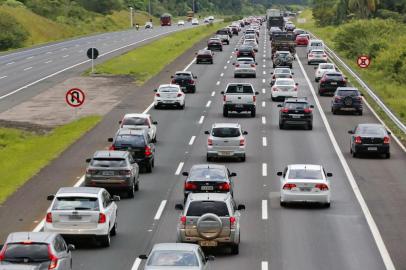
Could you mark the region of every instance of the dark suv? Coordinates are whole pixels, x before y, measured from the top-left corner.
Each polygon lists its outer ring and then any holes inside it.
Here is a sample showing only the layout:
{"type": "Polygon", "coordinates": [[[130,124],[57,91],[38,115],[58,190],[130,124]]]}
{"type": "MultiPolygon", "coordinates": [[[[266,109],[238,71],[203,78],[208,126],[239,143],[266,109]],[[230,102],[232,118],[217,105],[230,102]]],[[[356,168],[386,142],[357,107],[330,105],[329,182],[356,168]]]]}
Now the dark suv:
{"type": "Polygon", "coordinates": [[[277,51],[273,56],[273,68],[286,66],[292,69],[294,57],[292,55],[289,51],[277,51]]]}
{"type": "Polygon", "coordinates": [[[283,104],[279,104],[278,107],[281,107],[279,117],[279,128],[284,129],[286,125],[301,125],[306,127],[307,129],[312,130],[313,126],[313,114],[312,109],[314,106],[309,104],[306,98],[286,98],[283,104]]]}
{"type": "Polygon", "coordinates": [[[148,135],[147,130],[143,129],[141,130],[127,129],[123,128],[118,130],[114,139],[109,137],[108,141],[112,143],[109,150],[115,150],[128,151],[131,155],[135,162],[148,173],[152,172],[152,168],[154,167],[155,145],[151,142],[148,135]]]}
{"type": "Polygon", "coordinates": [[[326,72],[323,76],[319,82],[318,91],[319,95],[321,96],[327,94],[334,93],[337,89],[339,87],[346,87],[347,85],[347,79],[341,72],[337,72],[331,71],[333,72],[326,72]]]}
{"type": "Polygon", "coordinates": [[[342,111],[352,111],[360,115],[364,114],[363,113],[362,94],[360,92],[357,88],[349,87],[338,87],[331,102],[331,110],[333,114],[337,114],[337,112],[342,111]]]}
{"type": "Polygon", "coordinates": [[[195,76],[189,71],[177,71],[174,76],[171,76],[172,80],[172,84],[176,84],[180,86],[182,91],[184,92],[195,93],[196,91],[196,83],[195,79],[197,79],[197,76],[195,76]]]}
{"type": "Polygon", "coordinates": [[[236,49],[236,56],[237,58],[244,57],[250,57],[254,59],[255,61],[255,52],[253,48],[254,47],[248,46],[240,46],[240,47],[236,49]]]}

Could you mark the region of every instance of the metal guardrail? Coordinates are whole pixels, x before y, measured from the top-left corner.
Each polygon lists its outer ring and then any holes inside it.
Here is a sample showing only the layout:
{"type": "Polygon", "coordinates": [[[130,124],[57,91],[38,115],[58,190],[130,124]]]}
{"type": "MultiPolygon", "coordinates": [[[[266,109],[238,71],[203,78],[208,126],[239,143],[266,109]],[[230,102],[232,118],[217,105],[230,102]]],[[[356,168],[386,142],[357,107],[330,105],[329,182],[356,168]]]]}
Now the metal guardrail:
{"type": "MultiPolygon", "coordinates": [[[[378,105],[388,116],[398,127],[401,130],[405,133],[406,133],[406,125],[395,115],[392,112],[384,103],[374,92],[358,75],[358,74],[353,71],[342,59],[329,48],[325,44],[325,48],[330,57],[334,59],[340,63],[358,82],[367,92],[371,97],[378,105]]],[[[319,39],[317,36],[310,32],[309,32],[311,35],[318,39],[319,39]]]]}

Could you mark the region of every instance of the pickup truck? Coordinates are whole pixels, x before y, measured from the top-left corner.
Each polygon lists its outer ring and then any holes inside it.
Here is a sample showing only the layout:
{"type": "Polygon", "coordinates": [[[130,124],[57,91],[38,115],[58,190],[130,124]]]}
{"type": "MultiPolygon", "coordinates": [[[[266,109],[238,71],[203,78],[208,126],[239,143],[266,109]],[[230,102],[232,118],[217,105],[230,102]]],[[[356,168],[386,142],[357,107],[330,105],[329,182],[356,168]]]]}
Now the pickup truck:
{"type": "Polygon", "coordinates": [[[259,93],[254,90],[252,84],[246,83],[229,83],[226,88],[226,90],[221,92],[223,96],[223,116],[228,118],[229,111],[234,111],[240,113],[246,111],[251,113],[251,117],[255,117],[256,113],[256,97],[259,93]]]}

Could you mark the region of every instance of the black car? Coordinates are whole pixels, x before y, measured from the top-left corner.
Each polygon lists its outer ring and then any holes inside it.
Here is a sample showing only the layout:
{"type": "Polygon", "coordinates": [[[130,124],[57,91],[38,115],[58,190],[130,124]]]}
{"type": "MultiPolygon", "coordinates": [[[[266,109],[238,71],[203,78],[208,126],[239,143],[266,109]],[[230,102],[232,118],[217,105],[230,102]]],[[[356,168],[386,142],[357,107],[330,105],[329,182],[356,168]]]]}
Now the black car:
{"type": "Polygon", "coordinates": [[[276,51],[272,58],[273,62],[273,68],[280,67],[288,67],[292,69],[294,57],[292,55],[289,51],[276,51]]]}
{"type": "Polygon", "coordinates": [[[328,94],[332,94],[336,91],[338,87],[346,87],[347,85],[347,78],[340,72],[326,72],[323,76],[319,82],[318,91],[319,95],[322,96],[328,94]]]}
{"type": "Polygon", "coordinates": [[[210,40],[209,38],[207,45],[207,49],[213,51],[223,51],[223,47],[222,40],[219,38],[211,38],[210,40]]]}
{"type": "Polygon", "coordinates": [[[226,28],[222,29],[221,29],[216,32],[217,35],[228,35],[231,39],[233,35],[233,34],[230,29],[226,28]]]}
{"type": "Polygon", "coordinates": [[[250,57],[254,59],[255,61],[255,52],[253,47],[249,46],[240,46],[240,47],[236,49],[236,56],[237,58],[242,57],[250,57]]]}
{"type": "Polygon", "coordinates": [[[336,115],[340,111],[352,111],[361,115],[363,114],[363,108],[362,95],[358,89],[353,87],[338,87],[335,93],[331,102],[331,112],[336,115]]]}
{"type": "Polygon", "coordinates": [[[354,129],[347,132],[352,135],[351,137],[350,152],[354,158],[361,154],[375,154],[384,155],[385,158],[390,159],[390,132],[386,130],[384,126],[380,124],[358,124],[354,129]]]}
{"type": "Polygon", "coordinates": [[[230,192],[233,196],[233,184],[232,177],[236,176],[236,173],[231,173],[224,165],[206,164],[193,165],[190,172],[183,172],[182,175],[187,177],[184,184],[184,196],[185,202],[189,193],[207,193],[205,192],[214,193],[225,193],[230,192]]]}
{"type": "Polygon", "coordinates": [[[239,30],[237,26],[231,26],[231,28],[233,35],[237,35],[238,37],[239,33],[239,30]]]}
{"type": "Polygon", "coordinates": [[[210,50],[199,50],[196,54],[196,64],[202,63],[206,63],[213,64],[214,59],[213,61],[214,56],[213,52],[210,50]]]}
{"type": "Polygon", "coordinates": [[[152,168],[154,167],[155,146],[150,140],[148,135],[147,130],[143,129],[138,130],[134,129],[127,129],[123,128],[118,130],[116,134],[115,138],[109,138],[108,141],[112,143],[109,150],[114,150],[127,151],[131,153],[132,157],[136,163],[148,173],[152,172],[152,168]]]}
{"type": "Polygon", "coordinates": [[[286,125],[301,125],[310,130],[312,130],[313,126],[313,114],[312,110],[314,106],[309,104],[306,98],[286,98],[283,104],[279,104],[278,107],[280,107],[279,122],[279,128],[284,129],[286,125]]]}
{"type": "Polygon", "coordinates": [[[171,84],[176,84],[180,86],[182,91],[184,92],[195,93],[196,91],[196,83],[195,78],[196,80],[197,76],[195,76],[189,71],[177,71],[174,76],[171,76],[172,80],[171,84]]]}

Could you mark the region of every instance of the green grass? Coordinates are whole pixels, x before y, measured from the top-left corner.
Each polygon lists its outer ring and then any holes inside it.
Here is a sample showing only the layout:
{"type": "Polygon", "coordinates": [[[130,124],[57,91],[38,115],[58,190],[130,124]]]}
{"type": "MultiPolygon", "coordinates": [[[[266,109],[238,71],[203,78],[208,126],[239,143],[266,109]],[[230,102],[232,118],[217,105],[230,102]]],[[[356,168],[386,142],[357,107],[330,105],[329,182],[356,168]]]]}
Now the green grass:
{"type": "Polygon", "coordinates": [[[4,128],[0,128],[0,161],[0,171],[3,173],[0,181],[0,203],[4,202],[8,196],[9,196],[33,176],[54,159],[58,157],[61,153],[88,131],[92,128],[101,120],[101,116],[90,116],[56,128],[46,135],[39,135],[29,132],[14,129],[4,128]]]}
{"type": "Polygon", "coordinates": [[[212,25],[208,25],[195,28],[174,33],[160,39],[117,57],[96,66],[96,72],[100,74],[125,75],[129,75],[135,78],[137,84],[140,85],[161,71],[164,67],[193,46],[195,44],[204,38],[209,36],[226,23],[219,23],[212,25]]]}

